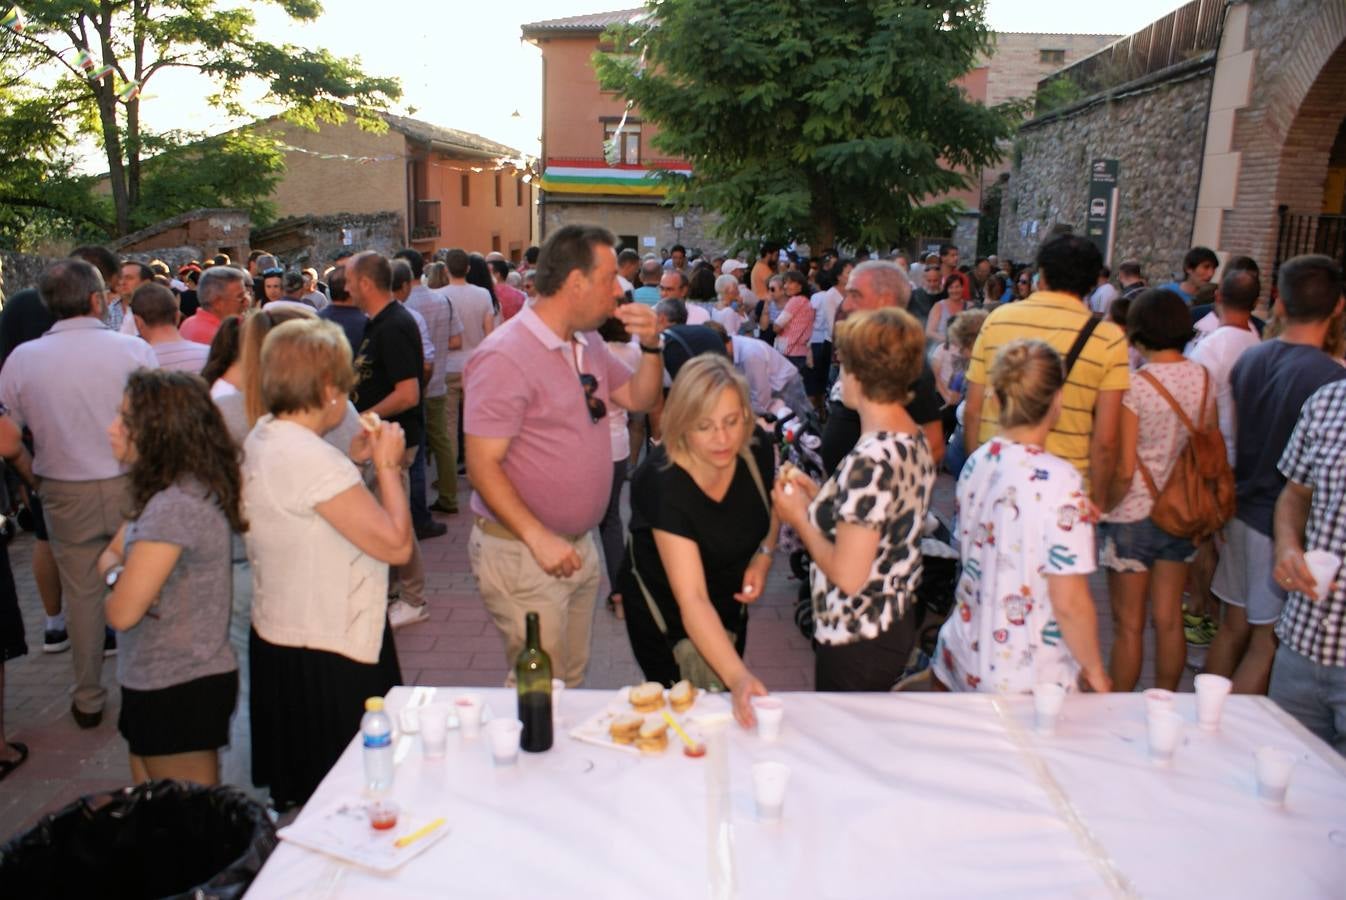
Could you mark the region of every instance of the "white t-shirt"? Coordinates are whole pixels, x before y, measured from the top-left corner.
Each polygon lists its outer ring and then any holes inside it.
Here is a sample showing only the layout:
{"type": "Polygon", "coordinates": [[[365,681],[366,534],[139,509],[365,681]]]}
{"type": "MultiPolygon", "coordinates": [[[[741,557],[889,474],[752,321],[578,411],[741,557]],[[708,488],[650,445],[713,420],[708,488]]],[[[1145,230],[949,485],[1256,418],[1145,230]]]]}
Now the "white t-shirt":
{"type": "Polygon", "coordinates": [[[810,339],[811,343],[823,343],[832,340],[836,312],[844,298],[838,288],[834,287],[824,291],[816,293],[810,298],[810,303],[814,311],[814,324],[812,334],[810,339]]]}
{"type": "Polygon", "coordinates": [[[259,419],[244,443],[242,500],[249,527],[245,540],[253,574],[254,594],[251,620],[259,635],[272,644],[335,652],[361,663],[372,664],[378,660],[386,617],[388,566],[362,552],[319,514],[315,507],[362,483],[359,471],[346,455],[303,426],[267,415],[259,419]]]}
{"type": "Polygon", "coordinates": [[[1070,653],[1054,615],[1048,589],[1048,576],[1092,573],[1096,567],[1092,506],[1084,493],[1082,477],[1071,464],[1036,447],[1019,444],[999,436],[980,446],[967,460],[957,484],[959,515],[958,533],[962,570],[955,592],[956,608],[942,627],[932,665],[937,678],[952,690],[1025,694],[1037,683],[1055,682],[1073,691],[1080,667],[1070,653]]]}
{"type": "MultiPolygon", "coordinates": [[[[627,428],[629,417],[627,410],[614,402],[608,402],[608,422],[610,430],[612,457],[613,463],[630,457],[630,446],[629,433],[627,428]]],[[[640,367],[642,352],[634,339],[629,342],[610,341],[606,343],[607,347],[618,360],[633,373],[640,367]]]]}
{"type": "MultiPolygon", "coordinates": [[[[1184,350],[1185,355],[1192,359],[1196,347],[1221,327],[1220,319],[1213,310],[1196,322],[1193,328],[1195,333],[1192,339],[1186,346],[1184,350]]],[[[1245,329],[1229,328],[1234,331],[1243,330],[1248,334],[1252,335],[1255,341],[1260,341],[1260,335],[1250,320],[1245,329]]]]}
{"type": "Polygon", "coordinates": [[[711,320],[711,313],[703,303],[689,301],[685,303],[687,311],[687,325],[702,325],[711,320]]]}
{"type": "Polygon", "coordinates": [[[1108,282],[1097,287],[1090,295],[1088,299],[1088,305],[1093,312],[1106,316],[1111,303],[1120,295],[1117,288],[1108,282]]]}
{"type": "Polygon", "coordinates": [[[748,321],[747,317],[743,315],[731,305],[722,308],[718,307],[712,311],[711,318],[723,326],[728,334],[732,336],[740,334],[743,327],[748,321]]]}
{"type": "Polygon", "coordinates": [[[462,323],[462,347],[458,350],[449,350],[447,356],[446,374],[461,374],[474,350],[486,337],[485,318],[495,316],[489,292],[475,285],[466,284],[445,286],[437,289],[450,303],[454,314],[462,323]]]}
{"type": "Polygon", "coordinates": [[[1219,428],[1223,436],[1230,465],[1234,466],[1237,434],[1235,409],[1230,381],[1233,366],[1244,352],[1260,343],[1260,338],[1254,329],[1250,331],[1235,327],[1219,327],[1201,340],[1190,353],[1190,359],[1206,367],[1211,376],[1211,390],[1215,393],[1219,428]]]}

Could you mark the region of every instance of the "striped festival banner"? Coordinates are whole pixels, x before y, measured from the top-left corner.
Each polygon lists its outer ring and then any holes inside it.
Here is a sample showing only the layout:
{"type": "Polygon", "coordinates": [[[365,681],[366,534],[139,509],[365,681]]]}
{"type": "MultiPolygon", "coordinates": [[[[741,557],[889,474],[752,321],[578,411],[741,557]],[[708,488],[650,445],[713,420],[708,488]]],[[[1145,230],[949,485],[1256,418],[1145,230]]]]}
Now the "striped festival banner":
{"type": "Polygon", "coordinates": [[[658,165],[620,164],[611,167],[603,159],[570,159],[552,158],[548,159],[538,186],[549,193],[572,194],[645,196],[664,196],[667,190],[657,182],[655,170],[661,169],[691,176],[690,164],[669,160],[658,165]]]}

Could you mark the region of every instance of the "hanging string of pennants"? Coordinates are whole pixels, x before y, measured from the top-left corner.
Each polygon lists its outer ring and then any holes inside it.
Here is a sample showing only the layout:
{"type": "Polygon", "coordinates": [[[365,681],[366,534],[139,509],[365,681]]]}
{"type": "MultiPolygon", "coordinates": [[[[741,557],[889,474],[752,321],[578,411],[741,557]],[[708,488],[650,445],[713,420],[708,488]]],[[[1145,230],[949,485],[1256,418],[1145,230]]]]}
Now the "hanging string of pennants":
{"type": "MultiPolygon", "coordinates": [[[[77,47],[74,62],[76,67],[83,71],[89,82],[97,82],[116,71],[115,66],[111,65],[98,66],[96,60],[86,49],[77,47]]],[[[25,22],[22,9],[14,4],[0,19],[0,26],[22,36],[25,31],[25,22]]],[[[133,79],[126,81],[119,86],[116,97],[120,102],[129,103],[140,95],[141,84],[133,79]]]]}
{"type": "MultiPolygon", "coordinates": [[[[318,151],[279,142],[278,147],[282,150],[304,154],[325,160],[338,160],[366,164],[411,159],[405,154],[383,154],[375,156],[360,156],[318,151]]],[[[513,169],[527,176],[531,174],[532,166],[526,159],[500,159],[493,165],[478,166],[452,165],[430,162],[431,167],[474,173],[495,172],[513,169]]]]}

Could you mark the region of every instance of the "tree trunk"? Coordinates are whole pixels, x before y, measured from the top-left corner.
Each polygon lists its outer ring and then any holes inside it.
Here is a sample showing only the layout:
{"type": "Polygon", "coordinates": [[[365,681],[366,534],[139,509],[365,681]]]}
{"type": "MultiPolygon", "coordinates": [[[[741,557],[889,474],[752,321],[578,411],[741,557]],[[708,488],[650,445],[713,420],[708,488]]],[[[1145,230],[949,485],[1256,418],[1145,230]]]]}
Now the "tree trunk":
{"type": "MultiPolygon", "coordinates": [[[[118,133],[115,82],[114,76],[110,74],[103,77],[95,87],[97,103],[108,165],[108,175],[114,203],[116,228],[119,237],[130,233],[130,201],[122,152],[122,144],[118,133]]],[[[114,13],[113,4],[108,0],[101,0],[99,17],[92,18],[100,40],[104,65],[115,65],[117,61],[111,37],[112,21],[114,13]]]]}
{"type": "Polygon", "coordinates": [[[105,145],[109,181],[114,205],[117,236],[124,236],[130,232],[130,204],[125,167],[123,163],[121,141],[117,130],[115,93],[110,83],[111,76],[106,76],[103,82],[96,88],[97,102],[105,145]]]}
{"type": "MultiPolygon", "coordinates": [[[[130,209],[136,209],[140,204],[141,180],[141,150],[139,120],[139,97],[127,102],[127,138],[125,147],[128,169],[128,204],[130,209]]],[[[133,66],[132,77],[139,86],[143,77],[145,37],[142,26],[143,18],[148,16],[148,3],[136,2],[133,6],[134,23],[133,28],[133,66]]]]}

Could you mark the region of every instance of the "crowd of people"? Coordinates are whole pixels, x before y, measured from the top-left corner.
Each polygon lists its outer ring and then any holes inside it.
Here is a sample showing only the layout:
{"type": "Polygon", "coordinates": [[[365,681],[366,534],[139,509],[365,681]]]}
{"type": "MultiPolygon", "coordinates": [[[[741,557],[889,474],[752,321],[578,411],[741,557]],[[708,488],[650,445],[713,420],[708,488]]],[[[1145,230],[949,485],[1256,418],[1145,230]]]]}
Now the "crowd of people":
{"type": "MultiPolygon", "coordinates": [[[[8,301],[0,317],[0,448],[35,530],[32,566],[45,614],[43,650],[72,654],[74,722],[97,728],[107,701],[100,677],[105,654],[117,653],[120,716],[134,776],[256,785],[281,809],[304,803],[357,729],[364,699],[402,681],[392,631],[428,618],[420,543],[446,533],[439,516],[470,514],[469,560],[483,602],[511,663],[523,646],[525,614],[537,613],[554,672],[572,688],[584,683],[601,585],[648,679],[728,691],[739,722],[754,722],[752,698],[768,690],[744,661],[750,613],[787,538],[808,564],[802,587],[819,691],[883,691],[925,680],[931,690],[1023,692],[1044,681],[1086,691],[1133,690],[1140,679],[1146,622],[1154,624],[1155,684],[1177,689],[1192,644],[1208,646],[1204,670],[1231,677],[1236,691],[1268,693],[1319,736],[1346,752],[1346,581],[1317,597],[1305,550],[1343,551],[1346,520],[1346,404],[1341,269],[1325,256],[1285,261],[1265,303],[1258,264],[1193,248],[1173,282],[1147,287],[1136,262],[1121,263],[1116,285],[1092,242],[1067,233],[1044,242],[1031,267],[986,257],[963,267],[953,245],[922,258],[799,257],[767,242],[755,259],[639,256],[600,227],[564,226],[518,263],[459,250],[343,253],[326,271],[291,271],[262,251],[238,266],[222,257],[175,272],[82,246],[8,301]],[[939,474],[956,479],[958,576],[943,603],[923,595],[922,539],[939,524],[931,509],[939,474]],[[1104,568],[1115,637],[1106,660],[1088,575],[1104,568]],[[778,441],[783,420],[815,434],[807,464],[778,441]],[[459,512],[460,459],[471,486],[469,509],[459,512]],[[623,526],[621,494],[629,481],[630,523],[623,526]]],[[[5,660],[27,652],[7,552],[0,570],[0,639],[5,660]]],[[[0,732],[0,779],[28,755],[0,732]]]]}

